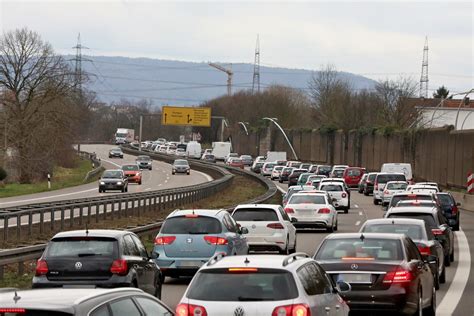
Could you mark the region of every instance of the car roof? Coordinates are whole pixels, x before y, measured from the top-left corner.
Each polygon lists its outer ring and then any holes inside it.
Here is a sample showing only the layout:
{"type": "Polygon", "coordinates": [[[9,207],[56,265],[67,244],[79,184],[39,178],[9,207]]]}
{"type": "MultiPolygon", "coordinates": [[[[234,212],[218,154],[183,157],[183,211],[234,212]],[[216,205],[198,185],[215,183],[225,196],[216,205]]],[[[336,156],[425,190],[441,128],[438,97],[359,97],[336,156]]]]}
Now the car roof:
{"type": "Polygon", "coordinates": [[[89,300],[95,299],[100,296],[106,296],[118,297],[123,295],[138,294],[144,294],[143,290],[131,288],[118,288],[114,289],[96,288],[52,288],[50,289],[40,289],[16,290],[0,292],[0,301],[2,302],[2,306],[9,307],[26,308],[45,309],[74,312],[74,307],[89,300]],[[15,302],[15,296],[19,298],[15,302]],[[12,304],[9,306],[6,304],[12,304]]]}
{"type": "Polygon", "coordinates": [[[439,210],[435,207],[433,206],[429,206],[411,207],[405,206],[399,207],[398,206],[391,208],[388,212],[392,214],[393,213],[416,213],[433,214],[437,212],[439,210]]]}
{"type": "MultiPolygon", "coordinates": [[[[338,185],[342,186],[344,185],[340,182],[342,181],[324,181],[324,185],[338,185]]],[[[321,182],[322,184],[322,181],[321,182]]]]}
{"type": "Polygon", "coordinates": [[[291,190],[301,190],[310,189],[314,189],[314,187],[309,185],[294,185],[289,187],[287,192],[291,190]]]}
{"type": "Polygon", "coordinates": [[[342,178],[323,178],[322,180],[325,182],[344,182],[345,184],[345,180],[342,178]]]}
{"type": "Polygon", "coordinates": [[[364,225],[365,226],[369,224],[393,224],[414,225],[425,226],[425,222],[424,221],[420,219],[404,218],[380,218],[378,219],[370,219],[365,222],[364,225]]]}
{"type": "Polygon", "coordinates": [[[328,235],[325,239],[340,239],[357,238],[361,238],[362,234],[364,239],[365,238],[372,239],[370,238],[379,239],[396,239],[400,240],[401,239],[403,235],[399,234],[387,233],[362,233],[358,232],[360,233],[342,233],[332,234],[328,235]]]}
{"type": "Polygon", "coordinates": [[[279,269],[293,271],[300,267],[303,264],[309,261],[314,261],[310,257],[306,258],[302,257],[298,257],[299,259],[295,261],[290,261],[285,267],[284,262],[286,258],[297,255],[299,254],[288,255],[290,256],[280,255],[264,255],[259,254],[257,255],[235,256],[226,256],[214,262],[212,260],[207,264],[203,265],[200,271],[209,269],[213,269],[239,267],[264,268],[279,269]]]}
{"type": "Polygon", "coordinates": [[[325,191],[321,191],[317,192],[313,191],[302,191],[298,192],[292,195],[294,196],[311,195],[321,195],[326,196],[327,192],[325,191]]]}
{"type": "Polygon", "coordinates": [[[281,206],[277,204],[240,204],[236,206],[234,210],[242,208],[261,209],[271,209],[278,210],[281,206]]]}
{"type": "Polygon", "coordinates": [[[85,236],[92,237],[105,237],[118,238],[126,234],[130,234],[131,232],[123,230],[115,230],[109,229],[111,230],[99,229],[90,229],[88,230],[85,229],[81,230],[77,230],[60,232],[53,236],[53,239],[58,238],[85,236]]]}
{"type": "Polygon", "coordinates": [[[376,174],[379,175],[401,175],[405,176],[405,174],[404,173],[396,172],[380,172],[376,174]]]}
{"type": "Polygon", "coordinates": [[[200,216],[219,217],[218,214],[226,210],[222,209],[207,209],[183,210],[177,209],[168,215],[167,218],[189,215],[194,214],[200,216]]]}
{"type": "Polygon", "coordinates": [[[387,184],[392,183],[405,183],[406,185],[407,181],[388,181],[387,184]]]}

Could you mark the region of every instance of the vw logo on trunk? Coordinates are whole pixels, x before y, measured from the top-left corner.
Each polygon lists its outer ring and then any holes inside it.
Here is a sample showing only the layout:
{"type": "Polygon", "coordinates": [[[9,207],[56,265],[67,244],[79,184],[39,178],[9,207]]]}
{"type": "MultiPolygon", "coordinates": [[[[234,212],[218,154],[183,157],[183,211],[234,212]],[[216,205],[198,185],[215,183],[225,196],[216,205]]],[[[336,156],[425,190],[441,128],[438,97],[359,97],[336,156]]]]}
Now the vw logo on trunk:
{"type": "Polygon", "coordinates": [[[245,312],[243,308],[241,307],[237,307],[234,312],[234,316],[245,316],[245,312]]]}
{"type": "Polygon", "coordinates": [[[80,262],[76,262],[75,264],[75,268],[78,270],[82,269],[82,263],[80,262]]]}
{"type": "Polygon", "coordinates": [[[358,269],[358,265],[356,264],[352,264],[351,267],[352,270],[357,270],[358,269]]]}
{"type": "Polygon", "coordinates": [[[193,241],[193,239],[191,238],[187,238],[186,241],[188,243],[192,243],[193,241]]]}

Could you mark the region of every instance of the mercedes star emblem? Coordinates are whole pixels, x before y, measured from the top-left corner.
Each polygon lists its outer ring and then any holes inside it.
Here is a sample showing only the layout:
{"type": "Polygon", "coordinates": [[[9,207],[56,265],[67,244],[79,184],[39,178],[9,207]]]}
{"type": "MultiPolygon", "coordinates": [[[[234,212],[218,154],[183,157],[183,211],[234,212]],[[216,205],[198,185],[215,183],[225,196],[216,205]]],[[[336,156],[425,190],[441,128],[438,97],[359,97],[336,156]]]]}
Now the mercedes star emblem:
{"type": "Polygon", "coordinates": [[[80,262],[76,262],[75,264],[75,268],[78,270],[82,269],[82,263],[80,262]]]}
{"type": "Polygon", "coordinates": [[[245,312],[243,308],[241,307],[237,307],[234,312],[234,316],[245,316],[245,312]]]}
{"type": "Polygon", "coordinates": [[[358,269],[358,265],[356,264],[352,264],[351,267],[352,270],[357,270],[358,269]]]}

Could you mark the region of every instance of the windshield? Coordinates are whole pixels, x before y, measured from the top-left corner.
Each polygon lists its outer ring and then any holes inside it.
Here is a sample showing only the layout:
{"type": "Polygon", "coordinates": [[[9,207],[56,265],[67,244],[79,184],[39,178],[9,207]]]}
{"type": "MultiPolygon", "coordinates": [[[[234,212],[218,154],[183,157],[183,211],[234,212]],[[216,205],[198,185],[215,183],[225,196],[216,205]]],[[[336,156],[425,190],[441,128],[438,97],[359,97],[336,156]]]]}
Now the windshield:
{"type": "Polygon", "coordinates": [[[119,148],[115,148],[110,151],[114,152],[121,152],[123,151],[119,148]]]}
{"type": "Polygon", "coordinates": [[[185,160],[176,160],[174,163],[174,165],[181,166],[187,166],[189,165],[187,161],[185,160]]]}
{"type": "Polygon", "coordinates": [[[406,179],[405,175],[399,174],[379,174],[376,178],[377,183],[386,183],[390,181],[406,181],[406,179]]]}
{"type": "Polygon", "coordinates": [[[289,201],[288,204],[326,204],[326,201],[324,196],[320,195],[309,194],[307,195],[292,195],[289,201]]]}
{"type": "Polygon", "coordinates": [[[122,137],[123,138],[127,137],[127,133],[116,133],[116,137],[122,137]]]}
{"type": "Polygon", "coordinates": [[[255,268],[245,272],[229,272],[229,269],[223,269],[201,270],[193,280],[187,295],[188,299],[207,301],[225,301],[229,302],[248,301],[277,301],[294,299],[298,297],[298,291],[292,274],[284,270],[255,268]]]}
{"type": "Polygon", "coordinates": [[[122,165],[122,170],[127,171],[139,171],[139,167],[136,165],[124,165],[123,167],[122,165]]]}
{"type": "Polygon", "coordinates": [[[347,175],[349,176],[353,176],[357,177],[361,175],[362,171],[359,169],[350,169],[347,171],[347,175]]]}
{"type": "Polygon", "coordinates": [[[120,171],[105,171],[102,176],[102,178],[122,179],[122,172],[120,171]]]}
{"type": "Polygon", "coordinates": [[[137,159],[137,161],[149,161],[152,159],[148,156],[138,156],[137,159]]]}
{"type": "Polygon", "coordinates": [[[363,230],[364,232],[381,233],[391,233],[404,234],[411,238],[412,240],[416,240],[425,239],[423,235],[422,227],[417,225],[405,224],[370,224],[365,226],[363,230]]]}
{"type": "Polygon", "coordinates": [[[237,222],[242,221],[279,221],[278,216],[275,210],[271,209],[237,209],[232,216],[237,222]]]}
{"type": "Polygon", "coordinates": [[[315,259],[318,260],[355,260],[359,259],[364,260],[375,260],[379,261],[398,260],[403,260],[403,255],[402,248],[399,240],[390,239],[360,238],[339,238],[325,240],[323,244],[317,253],[315,259]]]}
{"type": "Polygon", "coordinates": [[[58,238],[54,239],[48,244],[48,248],[46,254],[46,258],[59,257],[75,257],[94,256],[113,257],[117,250],[117,242],[114,238],[91,237],[68,237],[66,238],[58,238]]]}
{"type": "Polygon", "coordinates": [[[405,190],[407,187],[407,183],[388,183],[386,187],[387,190],[405,190]]]}
{"type": "Polygon", "coordinates": [[[221,223],[217,219],[210,217],[205,216],[191,217],[180,216],[178,217],[173,217],[166,220],[163,225],[160,233],[165,234],[218,234],[222,232],[221,223]]]}

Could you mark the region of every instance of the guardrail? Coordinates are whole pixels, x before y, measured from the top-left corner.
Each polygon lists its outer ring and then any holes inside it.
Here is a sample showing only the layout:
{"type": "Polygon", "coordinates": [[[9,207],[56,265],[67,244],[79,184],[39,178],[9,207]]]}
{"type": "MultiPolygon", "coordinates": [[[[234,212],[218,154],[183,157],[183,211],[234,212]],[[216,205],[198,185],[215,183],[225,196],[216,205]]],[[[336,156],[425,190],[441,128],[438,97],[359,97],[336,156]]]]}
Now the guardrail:
{"type": "Polygon", "coordinates": [[[95,153],[90,153],[82,151],[78,151],[78,154],[81,158],[90,160],[94,169],[88,172],[85,177],[83,181],[85,183],[87,182],[94,177],[104,170],[100,159],[98,159],[95,153]]]}

